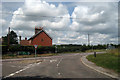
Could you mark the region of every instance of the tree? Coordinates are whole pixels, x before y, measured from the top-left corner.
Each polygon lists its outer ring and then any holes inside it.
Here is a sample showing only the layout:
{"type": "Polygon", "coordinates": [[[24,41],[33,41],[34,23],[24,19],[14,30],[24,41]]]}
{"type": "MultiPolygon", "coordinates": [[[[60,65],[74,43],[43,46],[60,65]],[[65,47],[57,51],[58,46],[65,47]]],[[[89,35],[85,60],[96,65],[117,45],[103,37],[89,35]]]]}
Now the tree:
{"type": "MultiPolygon", "coordinates": [[[[9,35],[9,38],[10,44],[18,44],[18,40],[17,35],[14,31],[11,31],[9,35]]],[[[1,44],[6,45],[8,45],[8,33],[7,36],[2,37],[3,39],[3,43],[1,44]]]]}
{"type": "Polygon", "coordinates": [[[10,44],[18,44],[18,41],[17,34],[13,31],[10,32],[10,38],[9,36],[10,40],[10,44]]]}
{"type": "Polygon", "coordinates": [[[2,42],[3,45],[7,45],[8,43],[7,44],[8,39],[7,41],[7,36],[2,36],[3,41],[2,42]]]}

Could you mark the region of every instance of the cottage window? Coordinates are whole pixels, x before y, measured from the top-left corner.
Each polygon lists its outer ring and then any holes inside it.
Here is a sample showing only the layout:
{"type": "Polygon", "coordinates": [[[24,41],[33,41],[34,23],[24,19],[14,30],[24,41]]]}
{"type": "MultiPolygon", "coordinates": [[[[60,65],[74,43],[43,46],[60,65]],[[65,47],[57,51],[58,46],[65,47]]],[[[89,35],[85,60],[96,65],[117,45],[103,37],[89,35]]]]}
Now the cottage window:
{"type": "Polygon", "coordinates": [[[41,39],[42,42],[45,40],[41,39]]]}

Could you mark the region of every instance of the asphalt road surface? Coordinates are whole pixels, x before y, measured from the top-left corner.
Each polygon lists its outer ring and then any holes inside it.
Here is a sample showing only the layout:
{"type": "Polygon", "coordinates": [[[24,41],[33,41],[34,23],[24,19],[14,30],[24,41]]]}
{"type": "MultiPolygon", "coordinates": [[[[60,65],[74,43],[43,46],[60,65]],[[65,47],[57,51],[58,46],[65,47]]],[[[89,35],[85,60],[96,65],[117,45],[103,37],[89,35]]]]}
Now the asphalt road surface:
{"type": "Polygon", "coordinates": [[[84,78],[83,80],[86,78],[93,78],[91,79],[98,78],[105,78],[105,79],[108,78],[111,80],[113,79],[110,79],[111,78],[105,75],[95,71],[87,67],[83,64],[82,65],[81,58],[84,55],[86,55],[86,53],[82,54],[78,53],[75,53],[71,54],[63,54],[55,56],[43,57],[36,58],[20,59],[8,60],[4,60],[2,63],[2,74],[3,72],[2,77],[4,79],[8,79],[9,77],[9,80],[13,78],[13,79],[24,78],[53,78],[62,79],[69,78],[69,79],[78,78],[76,79],[84,78]]]}

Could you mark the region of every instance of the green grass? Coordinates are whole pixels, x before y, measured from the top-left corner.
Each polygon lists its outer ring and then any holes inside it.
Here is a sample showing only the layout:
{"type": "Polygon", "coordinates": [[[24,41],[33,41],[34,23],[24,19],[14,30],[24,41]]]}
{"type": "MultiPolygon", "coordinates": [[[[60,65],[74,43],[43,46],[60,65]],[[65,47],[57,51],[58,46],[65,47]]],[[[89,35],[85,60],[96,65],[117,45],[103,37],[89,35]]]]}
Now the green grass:
{"type": "Polygon", "coordinates": [[[90,50],[85,51],[88,52],[103,52],[107,50],[103,49],[93,49],[95,50],[90,49],[90,50]]]}
{"type": "Polygon", "coordinates": [[[116,49],[112,49],[105,51],[108,53],[114,54],[115,55],[120,56],[120,51],[117,47],[116,49]]]}
{"type": "MultiPolygon", "coordinates": [[[[71,53],[69,54],[74,53],[82,53],[84,52],[77,51],[76,52],[62,52],[63,55],[64,54],[66,54],[69,53],[67,54],[71,53]]],[[[57,53],[60,54],[62,53],[57,53]]]]}
{"type": "Polygon", "coordinates": [[[94,55],[91,55],[87,56],[87,59],[90,61],[94,62],[97,66],[102,66],[100,67],[111,69],[115,71],[116,72],[120,73],[120,59],[119,61],[120,56],[115,55],[111,53],[106,53],[102,54],[97,54],[95,58],[94,55]]]}

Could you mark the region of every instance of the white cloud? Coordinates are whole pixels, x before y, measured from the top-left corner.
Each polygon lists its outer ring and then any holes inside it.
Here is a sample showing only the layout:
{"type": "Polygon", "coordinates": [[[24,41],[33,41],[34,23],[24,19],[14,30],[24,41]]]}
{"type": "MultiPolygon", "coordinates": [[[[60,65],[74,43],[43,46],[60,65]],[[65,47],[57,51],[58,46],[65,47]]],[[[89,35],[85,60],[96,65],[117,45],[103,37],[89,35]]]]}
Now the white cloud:
{"type": "Polygon", "coordinates": [[[0,19],[1,29],[0,35],[5,36],[6,34],[7,32],[8,34],[8,28],[7,30],[8,25],[8,21],[7,21],[4,19],[0,19]]]}
{"type": "Polygon", "coordinates": [[[56,5],[51,3],[51,4],[44,1],[36,0],[29,0],[31,1],[26,0],[23,6],[19,7],[18,9],[13,12],[12,20],[10,22],[10,27],[20,35],[24,37],[32,37],[30,36],[34,35],[34,30],[35,26],[39,26],[44,27],[44,28],[49,35],[53,38],[53,43],[62,44],[87,44],[88,42],[88,38],[87,34],[90,33],[90,40],[92,44],[101,44],[108,43],[112,42],[117,43],[117,33],[118,28],[117,23],[117,8],[115,5],[118,3],[78,3],[74,3],[71,5],[75,6],[71,16],[73,19],[72,18],[72,23],[70,23],[70,11],[69,6],[66,5],[61,3],[56,6],[56,5]]]}
{"type": "Polygon", "coordinates": [[[35,2],[36,1],[32,2],[33,1],[29,2],[26,1],[24,6],[15,11],[13,16],[12,18],[12,22],[11,20],[10,25],[13,29],[17,30],[15,29],[21,28],[23,30],[28,30],[26,29],[33,30],[34,27],[37,26],[43,26],[47,29],[54,29],[56,30],[61,29],[63,30],[67,28],[70,21],[68,18],[59,18],[60,16],[65,17],[70,17],[67,9],[64,5],[60,4],[57,7],[53,4],[49,4],[43,1],[35,2]],[[54,16],[58,16],[54,18],[53,18],[54,16]],[[23,14],[21,15],[18,14],[23,14]]]}
{"type": "Polygon", "coordinates": [[[117,7],[117,3],[86,3],[80,4],[78,3],[76,7],[75,7],[73,12],[72,15],[73,18],[77,18],[78,19],[73,19],[73,21],[71,25],[70,24],[70,28],[74,31],[80,32],[80,33],[84,35],[85,34],[87,35],[88,33],[91,34],[91,43],[94,44],[106,43],[110,43],[112,42],[117,43],[118,29],[118,23],[117,19],[118,19],[117,7]]]}
{"type": "Polygon", "coordinates": [[[76,31],[89,33],[93,33],[108,34],[113,34],[118,35],[116,34],[117,32],[117,21],[116,21],[118,16],[117,11],[116,5],[115,7],[113,2],[113,4],[111,3],[97,3],[96,5],[90,4],[92,5],[91,7],[89,3],[89,6],[84,4],[84,5],[81,6],[81,5],[76,6],[72,14],[72,17],[75,18],[79,18],[77,19],[73,19],[73,22],[72,23],[70,27],[71,29],[76,31]],[[98,4],[100,5],[97,5],[98,4]]]}

